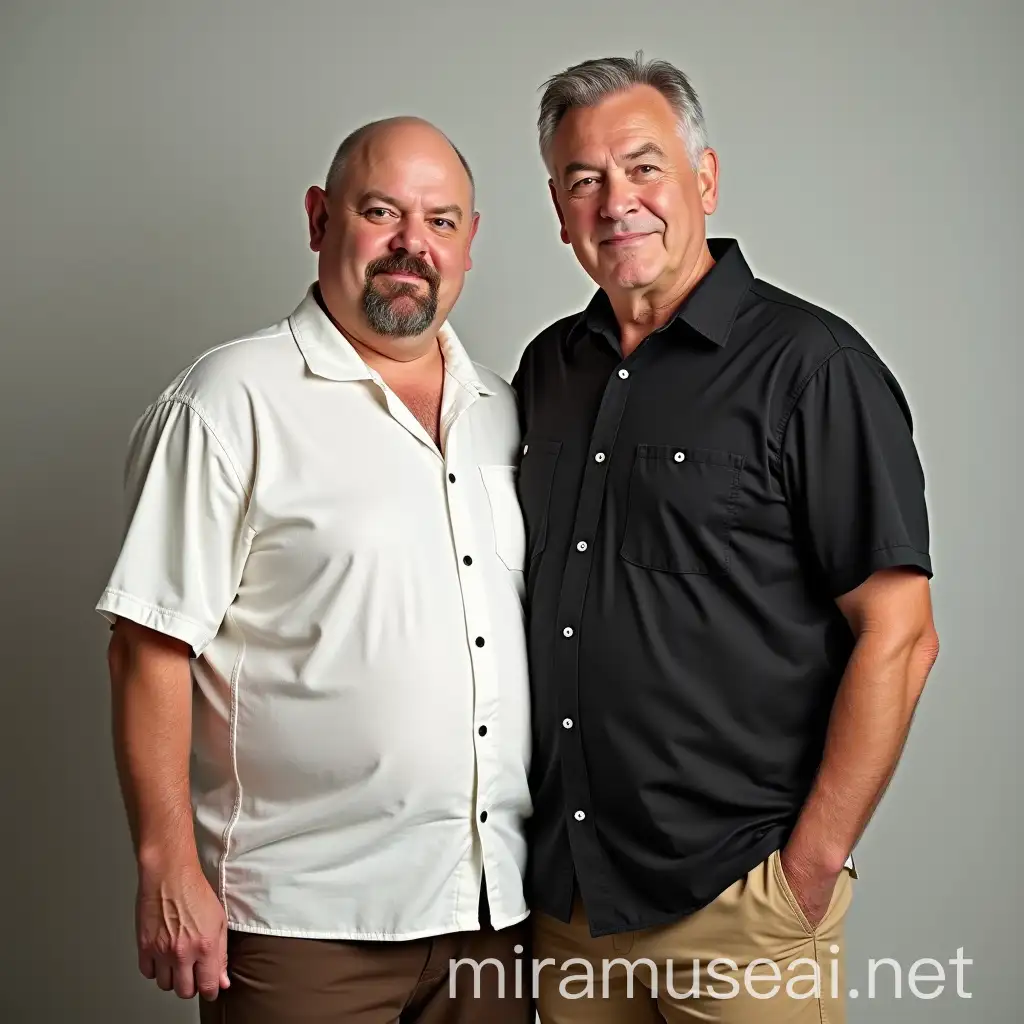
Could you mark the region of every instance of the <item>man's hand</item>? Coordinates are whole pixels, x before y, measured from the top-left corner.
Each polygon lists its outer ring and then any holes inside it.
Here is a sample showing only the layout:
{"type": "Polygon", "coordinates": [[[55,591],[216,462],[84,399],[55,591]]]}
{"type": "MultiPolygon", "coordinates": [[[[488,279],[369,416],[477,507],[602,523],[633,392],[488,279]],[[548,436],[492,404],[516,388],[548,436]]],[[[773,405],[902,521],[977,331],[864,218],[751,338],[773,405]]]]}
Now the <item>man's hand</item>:
{"type": "Polygon", "coordinates": [[[836,870],[834,866],[801,854],[788,845],[780,852],[780,863],[788,885],[811,929],[816,929],[826,915],[838,879],[842,869],[836,870]]]}
{"type": "Polygon", "coordinates": [[[191,999],[198,993],[204,999],[215,1000],[220,989],[229,987],[227,967],[227,926],[225,912],[197,862],[168,870],[141,870],[137,898],[137,934],[140,972],[164,991],[174,991],[180,998],[191,999]]]}

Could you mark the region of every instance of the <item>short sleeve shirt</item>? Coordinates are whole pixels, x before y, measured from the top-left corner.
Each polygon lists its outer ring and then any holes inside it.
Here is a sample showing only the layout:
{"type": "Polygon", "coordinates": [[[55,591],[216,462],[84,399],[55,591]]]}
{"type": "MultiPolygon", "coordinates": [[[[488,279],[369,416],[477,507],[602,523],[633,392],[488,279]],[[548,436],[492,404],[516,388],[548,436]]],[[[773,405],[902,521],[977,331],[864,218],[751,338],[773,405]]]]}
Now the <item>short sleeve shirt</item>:
{"type": "Polygon", "coordinates": [[[699,909],[780,846],[795,822],[819,763],[831,704],[852,650],[852,633],[834,601],[882,568],[904,566],[931,575],[923,470],[914,444],[910,406],[893,374],[866,340],[843,319],[753,276],[736,241],[713,239],[714,266],[669,321],[624,359],[608,298],[599,291],[585,311],[552,324],[527,346],[515,378],[524,432],[518,489],[528,528],[529,651],[535,726],[530,892],[534,907],[568,920],[575,881],[583,896],[594,935],[654,926],[699,909]]]}
{"type": "Polygon", "coordinates": [[[527,785],[530,733],[523,607],[525,534],[515,491],[519,433],[514,393],[498,376],[472,362],[448,324],[439,335],[445,362],[440,447],[320,309],[312,290],[288,319],[208,351],[173,381],[141,417],[132,434],[126,474],[128,513],[123,544],[97,608],[109,619],[126,617],[191,645],[196,692],[191,777],[199,857],[226,908],[232,928],[304,937],[402,939],[476,928],[484,881],[492,920],[499,928],[524,918],[525,822],[532,808],[527,785]]]}

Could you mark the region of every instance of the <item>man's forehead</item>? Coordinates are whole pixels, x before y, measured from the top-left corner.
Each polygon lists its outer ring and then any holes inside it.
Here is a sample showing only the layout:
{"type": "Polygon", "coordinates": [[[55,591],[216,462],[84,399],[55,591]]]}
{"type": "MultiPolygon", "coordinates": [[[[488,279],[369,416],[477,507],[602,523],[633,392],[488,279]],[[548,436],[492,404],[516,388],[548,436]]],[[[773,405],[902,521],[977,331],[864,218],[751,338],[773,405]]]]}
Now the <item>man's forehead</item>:
{"type": "Polygon", "coordinates": [[[410,200],[428,196],[433,200],[458,201],[470,192],[470,184],[466,172],[457,158],[449,159],[446,155],[412,150],[405,152],[393,150],[379,155],[377,159],[370,158],[354,166],[349,185],[356,191],[380,190],[395,196],[403,196],[410,200]]]}
{"type": "Polygon", "coordinates": [[[555,148],[579,148],[587,145],[609,147],[626,152],[632,144],[650,141],[674,133],[677,122],[675,114],[667,100],[654,90],[635,90],[613,95],[592,106],[573,108],[566,113],[555,134],[555,148]]]}

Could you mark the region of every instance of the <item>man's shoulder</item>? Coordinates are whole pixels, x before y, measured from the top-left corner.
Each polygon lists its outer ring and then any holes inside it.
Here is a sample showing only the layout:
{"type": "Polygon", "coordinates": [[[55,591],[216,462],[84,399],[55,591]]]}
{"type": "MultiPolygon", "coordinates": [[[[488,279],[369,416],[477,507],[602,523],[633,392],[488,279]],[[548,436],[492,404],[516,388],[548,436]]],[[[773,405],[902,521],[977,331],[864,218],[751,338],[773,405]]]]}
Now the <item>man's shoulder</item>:
{"type": "Polygon", "coordinates": [[[785,422],[790,412],[812,382],[825,380],[840,390],[852,388],[862,395],[864,383],[883,381],[885,389],[896,401],[910,421],[909,404],[900,383],[878,350],[852,322],[832,309],[758,278],[751,289],[757,301],[751,312],[755,320],[755,333],[771,352],[774,380],[781,386],[773,390],[775,414],[779,422],[785,422]]]}
{"type": "Polygon", "coordinates": [[[541,350],[547,350],[565,341],[568,336],[579,323],[586,312],[586,307],[577,310],[552,321],[535,333],[527,345],[527,349],[533,348],[541,350]]]}
{"type": "Polygon", "coordinates": [[[183,367],[158,395],[157,402],[173,400],[213,407],[251,388],[256,388],[273,381],[289,362],[294,362],[298,354],[290,332],[288,320],[284,320],[209,346],[183,367]]]}
{"type": "Polygon", "coordinates": [[[586,310],[582,309],[558,318],[535,332],[529,339],[520,354],[516,378],[521,382],[523,375],[533,368],[538,369],[553,358],[557,358],[561,349],[569,335],[579,323],[586,310]]]}
{"type": "Polygon", "coordinates": [[[775,284],[761,279],[756,279],[751,289],[756,301],[753,316],[763,319],[764,335],[774,344],[782,346],[797,363],[810,368],[822,365],[839,352],[854,352],[881,362],[879,355],[862,333],[847,319],[834,310],[775,284]]]}
{"type": "Polygon", "coordinates": [[[480,381],[490,390],[500,397],[512,398],[514,393],[508,381],[498,373],[486,365],[474,360],[472,365],[480,381]]]}
{"type": "Polygon", "coordinates": [[[208,347],[186,364],[162,390],[149,401],[135,422],[129,444],[130,453],[138,454],[172,433],[182,438],[189,437],[193,426],[216,438],[217,444],[227,452],[241,480],[251,480],[256,456],[255,439],[260,411],[273,407],[273,396],[279,393],[281,382],[301,372],[302,358],[290,333],[289,320],[285,319],[208,347]]]}

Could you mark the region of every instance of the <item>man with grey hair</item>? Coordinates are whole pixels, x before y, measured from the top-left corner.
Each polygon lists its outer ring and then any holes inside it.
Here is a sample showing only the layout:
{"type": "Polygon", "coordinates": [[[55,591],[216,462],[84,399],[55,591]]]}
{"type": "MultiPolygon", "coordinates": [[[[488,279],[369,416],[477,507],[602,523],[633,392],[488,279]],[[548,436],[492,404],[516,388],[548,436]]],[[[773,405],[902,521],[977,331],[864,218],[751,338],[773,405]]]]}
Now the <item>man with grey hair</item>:
{"type": "Polygon", "coordinates": [[[527,346],[514,380],[524,432],[518,487],[528,530],[528,625],[534,728],[530,878],[541,1021],[622,1024],[663,1021],[841,1023],[845,1018],[843,929],[856,878],[851,853],[894,771],[938,645],[931,612],[928,515],[908,404],[892,374],[869,344],[842,318],[753,276],[735,240],[707,238],[706,220],[718,203],[718,156],[708,143],[701,104],[687,76],[669,63],[635,57],[588,60],[550,78],[541,100],[538,135],[562,238],[599,288],[587,308],[546,328],[527,346]]]}
{"type": "Polygon", "coordinates": [[[529,941],[523,888],[530,738],[526,652],[522,618],[524,533],[513,482],[519,437],[514,393],[496,374],[473,363],[447,320],[463,286],[478,221],[472,179],[464,158],[436,128],[416,118],[394,118],[361,128],[341,145],[325,182],[306,194],[310,246],[318,255],[317,278],[290,317],[201,354],[149,405],[132,433],[126,479],[129,514],[122,549],[97,608],[115,625],[109,649],[117,763],[138,863],[137,928],[140,971],[164,990],[203,998],[201,1019],[212,1024],[392,1024],[531,1024],[532,998],[511,976],[529,941]]]}

